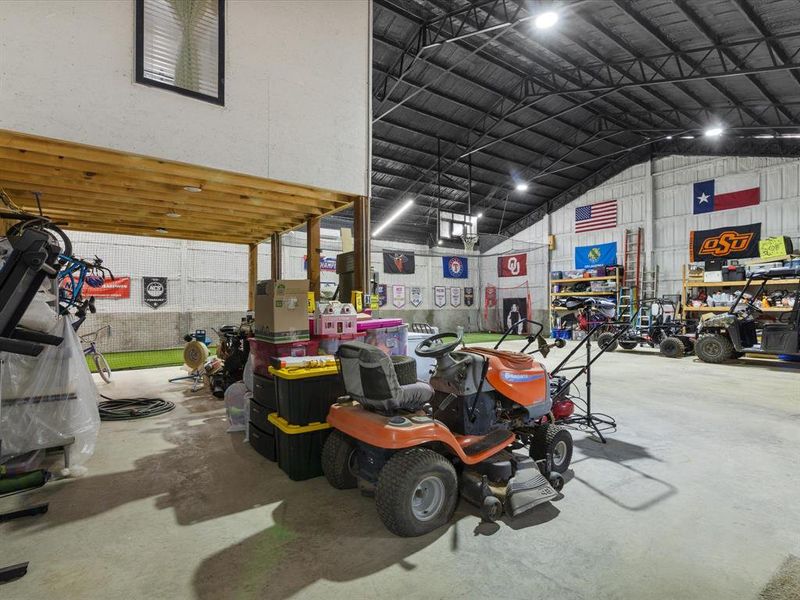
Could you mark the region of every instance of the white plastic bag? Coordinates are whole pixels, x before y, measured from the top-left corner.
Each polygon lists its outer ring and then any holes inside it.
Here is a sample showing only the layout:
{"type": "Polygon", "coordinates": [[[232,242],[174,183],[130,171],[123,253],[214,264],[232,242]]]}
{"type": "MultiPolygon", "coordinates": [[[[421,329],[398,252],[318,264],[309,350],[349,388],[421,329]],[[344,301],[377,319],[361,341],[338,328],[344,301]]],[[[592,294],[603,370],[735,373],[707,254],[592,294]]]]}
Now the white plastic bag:
{"type": "Polygon", "coordinates": [[[244,367],[243,372],[243,381],[246,387],[247,391],[252,392],[254,387],[253,375],[254,371],[252,359],[252,353],[248,353],[248,358],[244,367]]]}
{"type": "Polygon", "coordinates": [[[12,456],[43,448],[68,445],[70,468],[79,467],[89,459],[93,453],[100,424],[97,391],[82,351],[79,339],[68,320],[62,317],[58,319],[48,333],[65,338],[59,346],[48,346],[36,357],[5,353],[0,353],[0,437],[2,444],[0,463],[12,456]]]}
{"type": "Polygon", "coordinates": [[[228,420],[230,425],[227,431],[228,433],[240,431],[244,431],[247,427],[249,406],[248,397],[249,393],[244,383],[240,381],[231,385],[225,390],[224,399],[228,420]]]}

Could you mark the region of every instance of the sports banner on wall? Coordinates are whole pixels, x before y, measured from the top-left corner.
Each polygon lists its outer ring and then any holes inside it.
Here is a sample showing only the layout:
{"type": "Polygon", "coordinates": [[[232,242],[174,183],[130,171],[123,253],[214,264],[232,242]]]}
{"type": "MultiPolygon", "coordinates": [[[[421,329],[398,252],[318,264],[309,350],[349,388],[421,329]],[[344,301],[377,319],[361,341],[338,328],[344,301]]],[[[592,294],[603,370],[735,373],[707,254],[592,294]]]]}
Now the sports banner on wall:
{"type": "Polygon", "coordinates": [[[578,269],[598,266],[617,265],[617,242],[611,242],[609,243],[584,246],[576,246],[574,251],[575,257],[575,268],[578,269]]]}
{"type": "Polygon", "coordinates": [[[413,252],[384,251],[383,256],[384,273],[391,274],[415,274],[415,256],[413,252]]]}
{"type": "Polygon", "coordinates": [[[498,257],[498,277],[510,277],[523,276],[527,275],[527,254],[523,253],[498,257]]]}
{"type": "Polygon", "coordinates": [[[422,287],[410,287],[410,303],[415,307],[420,306],[422,302],[422,287]]]}
{"type": "Polygon", "coordinates": [[[167,292],[168,281],[166,277],[143,277],[143,299],[144,303],[154,309],[158,309],[166,303],[168,298],[167,292]]]}
{"type": "Polygon", "coordinates": [[[458,287],[450,287],[450,302],[451,306],[456,307],[460,307],[462,300],[462,288],[458,287]]]}
{"type": "Polygon", "coordinates": [[[474,302],[474,287],[464,287],[464,302],[465,306],[469,307],[473,306],[474,302]]]}
{"type": "Polygon", "coordinates": [[[488,318],[488,313],[490,308],[496,307],[497,303],[497,291],[496,287],[491,285],[487,285],[485,289],[484,308],[484,320],[488,318]]]}
{"type": "MultiPolygon", "coordinates": [[[[335,272],[336,270],[336,257],[326,257],[320,256],[320,271],[335,272]]],[[[307,255],[303,255],[303,270],[307,272],[307,255]]]]}
{"type": "Polygon", "coordinates": [[[405,285],[392,285],[392,305],[397,308],[403,308],[406,303],[405,285]]]}
{"type": "MultiPolygon", "coordinates": [[[[91,285],[86,281],[82,289],[81,296],[85,298],[92,297],[102,299],[128,299],[130,296],[130,276],[118,276],[113,279],[109,277],[104,279],[101,285],[96,287],[91,285]]],[[[62,278],[61,287],[69,288],[71,279],[68,277],[62,278]]]]}
{"type": "Polygon", "coordinates": [[[733,259],[758,257],[761,228],[761,223],[727,227],[704,230],[691,231],[689,244],[690,258],[691,262],[715,259],[733,259]]]}
{"type": "Polygon", "coordinates": [[[445,306],[447,301],[446,294],[446,287],[442,286],[434,286],[434,304],[437,308],[441,308],[445,306]]]}
{"type": "Polygon", "coordinates": [[[468,261],[466,257],[456,256],[447,256],[442,257],[443,269],[443,274],[445,278],[457,278],[464,279],[468,277],[468,261]]]}
{"type": "Polygon", "coordinates": [[[384,307],[387,303],[387,288],[386,284],[377,284],[377,293],[378,303],[379,307],[384,307]]]}

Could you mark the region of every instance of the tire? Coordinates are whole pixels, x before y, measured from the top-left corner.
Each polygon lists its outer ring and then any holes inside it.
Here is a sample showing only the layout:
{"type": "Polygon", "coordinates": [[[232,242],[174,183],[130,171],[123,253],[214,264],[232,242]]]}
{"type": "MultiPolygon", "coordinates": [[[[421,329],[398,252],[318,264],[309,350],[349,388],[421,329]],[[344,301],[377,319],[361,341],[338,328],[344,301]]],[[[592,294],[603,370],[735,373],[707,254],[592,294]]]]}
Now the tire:
{"type": "Polygon", "coordinates": [[[549,452],[553,455],[552,471],[562,474],[568,470],[573,452],[573,442],[571,434],[566,428],[552,424],[546,424],[537,428],[534,433],[530,448],[530,457],[537,461],[544,460],[549,452]]]}
{"type": "Polygon", "coordinates": [[[458,497],[458,478],[454,467],[444,456],[430,449],[418,447],[396,453],[382,469],[379,475],[375,496],[377,511],[382,521],[389,531],[401,537],[414,537],[426,534],[446,524],[453,515],[458,497]]]}
{"type": "Polygon", "coordinates": [[[679,338],[670,336],[666,338],[660,343],[659,348],[661,354],[669,358],[683,358],[685,351],[685,347],[683,341],[679,338]]]}
{"type": "Polygon", "coordinates": [[[701,335],[695,344],[695,353],[702,361],[715,364],[723,363],[733,357],[735,351],[732,342],[728,337],[716,333],[701,335]]]}
{"type": "Polygon", "coordinates": [[[413,357],[400,355],[400,356],[393,355],[391,357],[396,375],[400,385],[412,384],[417,382],[417,376],[416,361],[413,357]]]}
{"type": "Polygon", "coordinates": [[[611,352],[617,349],[618,345],[617,340],[614,340],[615,334],[611,332],[604,332],[598,336],[597,343],[600,348],[605,350],[611,352]]]}
{"type": "Polygon", "coordinates": [[[628,350],[632,350],[638,347],[638,342],[630,341],[619,341],[619,346],[623,349],[628,350]]]}
{"type": "Polygon", "coordinates": [[[353,441],[339,430],[333,430],[326,440],[322,450],[321,464],[324,475],[332,486],[337,489],[351,489],[356,488],[358,484],[354,469],[354,460],[357,447],[353,441]]]}
{"type": "Polygon", "coordinates": [[[110,383],[112,373],[110,368],[105,358],[100,352],[93,354],[93,358],[97,371],[102,379],[107,383],[110,383]]]}
{"type": "Polygon", "coordinates": [[[503,514],[503,505],[499,498],[495,496],[488,496],[484,498],[480,511],[482,519],[487,522],[493,523],[500,519],[503,514]]]}

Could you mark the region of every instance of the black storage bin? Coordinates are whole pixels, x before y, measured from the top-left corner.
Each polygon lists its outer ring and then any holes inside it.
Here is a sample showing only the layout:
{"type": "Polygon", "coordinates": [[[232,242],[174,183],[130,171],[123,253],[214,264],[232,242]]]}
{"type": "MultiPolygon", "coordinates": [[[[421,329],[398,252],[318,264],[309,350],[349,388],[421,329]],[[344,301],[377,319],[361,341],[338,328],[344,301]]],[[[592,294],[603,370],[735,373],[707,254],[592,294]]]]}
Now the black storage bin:
{"type": "Polygon", "coordinates": [[[317,376],[311,375],[306,376],[293,373],[291,378],[281,376],[280,372],[275,372],[275,378],[278,416],[286,420],[289,425],[303,426],[312,423],[325,423],[330,408],[345,392],[339,374],[317,376]]]}
{"type": "Polygon", "coordinates": [[[276,411],[271,411],[259,403],[252,401],[250,402],[249,417],[249,422],[255,425],[264,431],[268,422],[268,416],[270,413],[276,411]]]}
{"type": "Polygon", "coordinates": [[[275,380],[270,377],[265,377],[254,373],[253,378],[253,400],[266,409],[268,414],[278,410],[276,395],[276,391],[275,380]]]}
{"type": "Polygon", "coordinates": [[[267,420],[264,424],[263,429],[252,422],[249,423],[249,443],[257,452],[269,460],[274,462],[277,461],[277,449],[275,433],[275,427],[267,420]]]}
{"type": "Polygon", "coordinates": [[[722,277],[723,281],[741,281],[745,280],[745,270],[743,266],[725,266],[722,270],[722,277]]]}
{"type": "Polygon", "coordinates": [[[330,426],[326,423],[316,423],[304,426],[292,426],[273,412],[268,418],[274,428],[277,447],[278,465],[291,479],[296,481],[308,479],[322,475],[321,456],[324,443],[331,430],[330,426]]]}

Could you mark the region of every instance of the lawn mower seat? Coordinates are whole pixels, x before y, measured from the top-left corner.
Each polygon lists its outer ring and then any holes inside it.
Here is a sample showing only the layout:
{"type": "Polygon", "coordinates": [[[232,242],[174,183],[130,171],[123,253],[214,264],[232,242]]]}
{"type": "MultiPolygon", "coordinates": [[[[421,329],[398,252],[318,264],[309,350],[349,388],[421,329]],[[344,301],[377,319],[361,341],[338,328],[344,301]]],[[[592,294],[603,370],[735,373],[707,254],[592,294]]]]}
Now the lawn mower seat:
{"type": "Polygon", "coordinates": [[[428,383],[420,382],[404,385],[399,384],[391,358],[377,347],[360,342],[350,342],[341,345],[337,353],[346,393],[364,407],[377,412],[390,415],[402,411],[413,412],[419,410],[432,399],[434,392],[428,383]]]}

